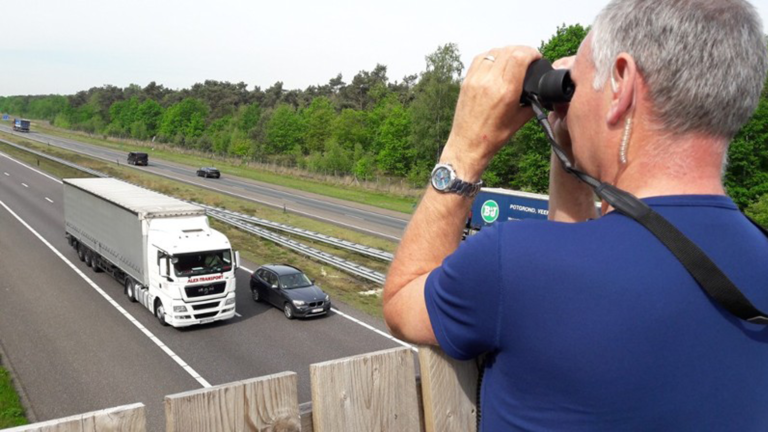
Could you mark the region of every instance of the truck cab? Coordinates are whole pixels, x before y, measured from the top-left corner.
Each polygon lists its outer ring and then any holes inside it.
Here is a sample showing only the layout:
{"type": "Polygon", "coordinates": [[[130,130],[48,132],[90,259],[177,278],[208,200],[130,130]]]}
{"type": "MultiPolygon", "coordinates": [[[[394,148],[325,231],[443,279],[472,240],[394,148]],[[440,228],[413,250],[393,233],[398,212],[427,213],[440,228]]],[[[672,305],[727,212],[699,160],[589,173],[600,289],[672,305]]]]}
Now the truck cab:
{"type": "Polygon", "coordinates": [[[155,314],[161,322],[177,327],[200,324],[233,318],[235,311],[235,293],[236,285],[235,272],[240,257],[232,249],[229,241],[224,235],[210,228],[206,216],[195,216],[181,219],[155,219],[150,221],[147,239],[148,245],[148,272],[150,286],[137,290],[137,300],[155,314]]]}

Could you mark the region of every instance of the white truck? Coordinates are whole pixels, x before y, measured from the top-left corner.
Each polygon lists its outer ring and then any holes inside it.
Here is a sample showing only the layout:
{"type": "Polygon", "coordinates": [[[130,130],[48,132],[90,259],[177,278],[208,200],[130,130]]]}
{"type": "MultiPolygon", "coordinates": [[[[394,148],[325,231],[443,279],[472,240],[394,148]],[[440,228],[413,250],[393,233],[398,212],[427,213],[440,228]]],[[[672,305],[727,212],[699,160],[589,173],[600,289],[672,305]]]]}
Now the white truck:
{"type": "Polygon", "coordinates": [[[228,238],[210,227],[204,208],[115,179],[107,178],[84,178],[80,179],[64,179],[64,212],[66,236],[70,245],[76,249],[79,259],[97,272],[106,271],[123,285],[125,294],[132,303],[137,301],[153,312],[162,324],[180,327],[229,319],[235,315],[236,270],[239,265],[239,253],[233,252],[228,238]]]}

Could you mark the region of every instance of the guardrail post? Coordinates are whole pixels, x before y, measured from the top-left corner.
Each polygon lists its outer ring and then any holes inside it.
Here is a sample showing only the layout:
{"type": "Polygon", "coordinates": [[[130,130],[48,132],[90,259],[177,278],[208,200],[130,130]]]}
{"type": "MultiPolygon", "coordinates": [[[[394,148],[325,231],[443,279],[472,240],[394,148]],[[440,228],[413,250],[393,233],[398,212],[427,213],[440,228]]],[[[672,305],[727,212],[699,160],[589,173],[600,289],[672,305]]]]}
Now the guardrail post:
{"type": "Polygon", "coordinates": [[[383,431],[416,432],[421,430],[417,396],[413,353],[407,348],[397,348],[310,365],[313,419],[313,432],[370,432],[383,431]]]}

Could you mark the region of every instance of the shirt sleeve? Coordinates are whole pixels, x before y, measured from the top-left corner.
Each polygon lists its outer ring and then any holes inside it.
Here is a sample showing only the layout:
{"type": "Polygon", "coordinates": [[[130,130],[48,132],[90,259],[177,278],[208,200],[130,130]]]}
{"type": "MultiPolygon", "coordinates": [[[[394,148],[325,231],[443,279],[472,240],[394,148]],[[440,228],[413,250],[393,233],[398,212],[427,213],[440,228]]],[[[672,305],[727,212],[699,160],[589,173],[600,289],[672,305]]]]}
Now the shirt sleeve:
{"type": "Polygon", "coordinates": [[[449,356],[461,360],[473,359],[483,353],[494,350],[498,344],[499,312],[501,305],[501,275],[499,245],[500,223],[487,228],[463,242],[455,252],[444,260],[441,266],[433,270],[428,277],[425,286],[425,300],[432,327],[439,345],[449,356]]]}

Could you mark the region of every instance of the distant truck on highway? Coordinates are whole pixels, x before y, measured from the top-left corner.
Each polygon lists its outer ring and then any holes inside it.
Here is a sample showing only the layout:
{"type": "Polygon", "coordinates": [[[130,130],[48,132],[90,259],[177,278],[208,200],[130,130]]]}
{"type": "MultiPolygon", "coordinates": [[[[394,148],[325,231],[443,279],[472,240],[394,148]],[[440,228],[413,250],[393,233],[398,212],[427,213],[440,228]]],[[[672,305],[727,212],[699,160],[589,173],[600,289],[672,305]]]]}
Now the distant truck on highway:
{"type": "Polygon", "coordinates": [[[30,122],[29,120],[19,119],[14,119],[14,121],[13,130],[19,132],[29,132],[30,130],[30,122]]]}
{"type": "Polygon", "coordinates": [[[537,194],[498,188],[482,188],[476,197],[471,208],[471,214],[467,227],[470,232],[475,232],[498,221],[533,219],[546,220],[548,216],[548,195],[537,194]]]}
{"type": "Polygon", "coordinates": [[[239,254],[233,251],[227,237],[210,227],[204,208],[118,180],[107,178],[83,178],[79,179],[64,179],[64,204],[65,234],[69,244],[76,250],[80,260],[97,272],[106,271],[123,285],[125,294],[131,302],[139,302],[155,314],[161,324],[181,327],[229,319],[235,315],[235,272],[239,264],[239,254]]]}

